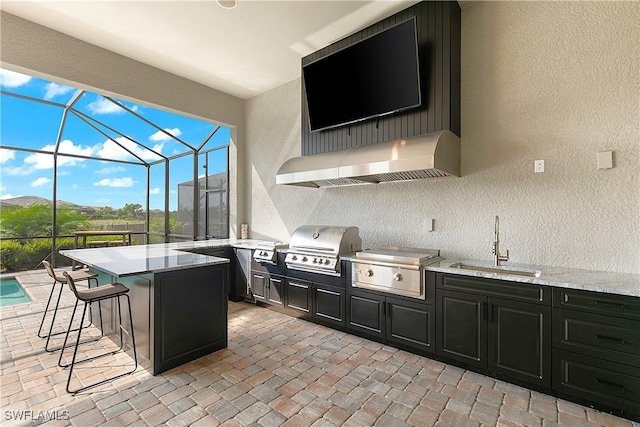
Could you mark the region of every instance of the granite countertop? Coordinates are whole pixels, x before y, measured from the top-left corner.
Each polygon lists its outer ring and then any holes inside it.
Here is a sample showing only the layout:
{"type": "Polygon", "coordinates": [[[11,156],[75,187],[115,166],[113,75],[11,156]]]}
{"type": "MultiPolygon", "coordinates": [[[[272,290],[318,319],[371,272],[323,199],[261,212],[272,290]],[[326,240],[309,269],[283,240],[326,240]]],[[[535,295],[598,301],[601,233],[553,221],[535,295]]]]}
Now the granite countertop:
{"type": "Polygon", "coordinates": [[[527,270],[539,270],[541,273],[539,277],[532,277],[479,271],[475,270],[467,270],[451,267],[454,263],[462,263],[489,267],[493,267],[492,262],[466,259],[445,259],[439,262],[426,266],[425,270],[477,277],[557,287],[576,289],[589,291],[640,297],[640,274],[608,272],[592,270],[508,263],[503,263],[501,267],[507,268],[515,268],[527,270]]]}
{"type": "Polygon", "coordinates": [[[66,250],[59,251],[61,254],[83,264],[99,269],[116,277],[121,277],[140,274],[155,273],[220,264],[228,263],[230,259],[188,252],[195,249],[210,249],[230,246],[239,248],[252,249],[261,244],[274,243],[266,240],[244,239],[209,239],[211,240],[194,241],[159,244],[97,248],[66,250]]]}

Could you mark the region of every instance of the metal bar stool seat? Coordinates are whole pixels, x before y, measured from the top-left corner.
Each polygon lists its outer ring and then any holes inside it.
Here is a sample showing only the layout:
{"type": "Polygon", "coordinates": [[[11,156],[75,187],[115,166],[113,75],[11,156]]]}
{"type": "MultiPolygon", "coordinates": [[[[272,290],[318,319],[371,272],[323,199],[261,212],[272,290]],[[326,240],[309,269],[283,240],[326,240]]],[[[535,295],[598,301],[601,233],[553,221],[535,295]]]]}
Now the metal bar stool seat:
{"type": "MultiPolygon", "coordinates": [[[[38,333],[38,337],[47,339],[45,346],[46,352],[52,352],[58,350],[59,348],[50,349],[49,346],[51,336],[55,336],[65,334],[67,330],[62,330],[54,333],[53,329],[64,285],[68,283],[64,275],[57,274],[49,262],[45,260],[42,261],[49,276],[54,280],[48,300],[43,315],[38,333]],[[43,327],[58,283],[60,286],[54,308],[50,326],[47,334],[43,334],[43,327]]],[[[83,281],[87,281],[89,287],[91,287],[91,280],[95,281],[95,285],[98,286],[98,274],[87,270],[77,270],[68,272],[75,282],[83,281]]],[[[92,321],[92,312],[90,309],[89,325],[79,327],[86,327],[90,325],[92,321]]],[[[102,319],[100,313],[100,321],[102,327],[102,319]]]]}
{"type": "Polygon", "coordinates": [[[77,298],[66,335],[58,363],[60,367],[69,367],[69,375],[66,387],[67,392],[74,394],[130,374],[136,370],[138,365],[130,299],[128,294],[129,289],[121,283],[107,284],[85,290],[76,288],[74,280],[68,272],[63,272],[69,286],[77,298]],[[76,360],[79,344],[85,344],[80,342],[82,332],[85,328],[77,328],[78,335],[74,347],[71,363],[64,364],[62,360],[69,336],[70,332],[75,331],[72,328],[73,322],[79,301],[85,302],[80,325],[82,324],[86,315],[87,307],[90,303],[102,301],[108,299],[113,299],[117,300],[120,344],[118,349],[105,352],[105,353],[83,359],[79,361],[76,360]],[[117,353],[124,350],[124,342],[123,333],[131,336],[134,360],[134,365],[133,369],[118,375],[108,378],[74,390],[69,389],[75,364],[86,362],[117,353]],[[130,331],[126,331],[122,323],[122,318],[120,298],[126,297],[129,311],[129,323],[130,331]]]}

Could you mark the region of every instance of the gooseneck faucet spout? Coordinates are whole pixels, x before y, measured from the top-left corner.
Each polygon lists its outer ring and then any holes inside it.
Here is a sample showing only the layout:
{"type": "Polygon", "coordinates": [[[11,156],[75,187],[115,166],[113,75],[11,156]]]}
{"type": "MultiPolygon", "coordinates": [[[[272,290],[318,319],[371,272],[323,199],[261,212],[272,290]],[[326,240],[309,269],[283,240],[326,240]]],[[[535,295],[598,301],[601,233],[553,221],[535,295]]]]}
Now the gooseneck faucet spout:
{"type": "Polygon", "coordinates": [[[500,255],[499,242],[499,218],[497,215],[495,218],[495,222],[494,239],[492,252],[494,256],[494,262],[495,266],[500,266],[500,263],[504,261],[505,262],[509,260],[509,249],[504,256],[500,255]]]}

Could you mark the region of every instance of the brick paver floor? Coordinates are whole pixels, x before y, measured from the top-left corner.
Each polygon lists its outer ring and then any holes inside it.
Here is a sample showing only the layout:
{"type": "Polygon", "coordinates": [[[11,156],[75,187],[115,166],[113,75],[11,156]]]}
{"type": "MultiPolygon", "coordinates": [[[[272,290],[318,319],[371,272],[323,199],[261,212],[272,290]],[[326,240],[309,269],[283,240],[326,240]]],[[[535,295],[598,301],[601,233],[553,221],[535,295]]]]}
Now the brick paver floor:
{"type": "MultiPolygon", "coordinates": [[[[472,372],[246,303],[229,303],[229,347],[157,376],[151,375],[143,363],[135,373],[73,397],[65,391],[67,371],[57,366],[58,354],[44,352],[44,341],[36,335],[51,283],[43,270],[17,275],[33,302],[0,308],[1,394],[1,425],[15,425],[132,426],[315,426],[481,426],[640,426],[636,423],[472,372]]],[[[79,370],[80,382],[102,378],[104,368],[97,364],[79,370]]],[[[122,354],[106,361],[110,370],[131,362],[130,355],[122,354]]],[[[74,298],[66,288],[60,325],[66,320],[74,298]]]]}

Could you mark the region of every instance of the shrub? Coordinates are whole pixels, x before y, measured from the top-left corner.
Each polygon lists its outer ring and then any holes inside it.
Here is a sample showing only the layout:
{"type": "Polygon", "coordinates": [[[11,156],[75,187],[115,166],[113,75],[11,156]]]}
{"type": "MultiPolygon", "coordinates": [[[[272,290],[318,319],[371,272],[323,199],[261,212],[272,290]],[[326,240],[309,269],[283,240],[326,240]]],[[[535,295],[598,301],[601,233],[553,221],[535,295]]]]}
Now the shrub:
{"type": "MultiPolygon", "coordinates": [[[[51,239],[34,239],[25,241],[9,240],[0,241],[0,267],[9,271],[21,271],[34,269],[38,267],[42,260],[51,258],[51,239]]],[[[63,239],[58,239],[58,249],[73,249],[74,245],[74,240],[68,237],[63,239]]],[[[56,265],[68,264],[68,259],[61,256],[56,256],[56,265]]]]}

